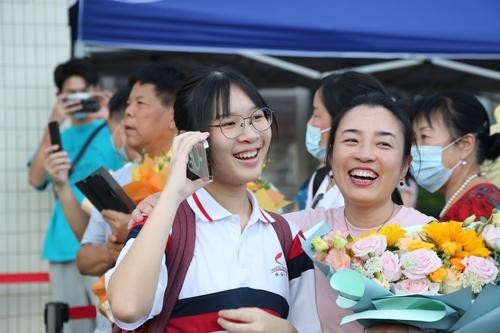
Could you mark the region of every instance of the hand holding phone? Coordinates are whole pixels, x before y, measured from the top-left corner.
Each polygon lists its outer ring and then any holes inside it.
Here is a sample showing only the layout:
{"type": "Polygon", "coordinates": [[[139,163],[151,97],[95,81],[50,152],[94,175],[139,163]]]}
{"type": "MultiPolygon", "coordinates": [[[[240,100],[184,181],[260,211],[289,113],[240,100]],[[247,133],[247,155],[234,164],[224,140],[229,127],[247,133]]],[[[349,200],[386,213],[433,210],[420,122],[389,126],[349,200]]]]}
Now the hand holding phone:
{"type": "Polygon", "coordinates": [[[60,147],[55,151],[60,151],[62,150],[62,146],[60,134],[59,123],[56,121],[50,121],[48,125],[49,134],[51,143],[51,145],[56,145],[56,144],[60,147]]]}
{"type": "Polygon", "coordinates": [[[212,176],[209,158],[209,146],[208,141],[205,140],[196,144],[193,148],[189,154],[188,158],[187,171],[187,177],[192,180],[197,180],[195,179],[201,178],[205,179],[212,180],[212,176]]]}

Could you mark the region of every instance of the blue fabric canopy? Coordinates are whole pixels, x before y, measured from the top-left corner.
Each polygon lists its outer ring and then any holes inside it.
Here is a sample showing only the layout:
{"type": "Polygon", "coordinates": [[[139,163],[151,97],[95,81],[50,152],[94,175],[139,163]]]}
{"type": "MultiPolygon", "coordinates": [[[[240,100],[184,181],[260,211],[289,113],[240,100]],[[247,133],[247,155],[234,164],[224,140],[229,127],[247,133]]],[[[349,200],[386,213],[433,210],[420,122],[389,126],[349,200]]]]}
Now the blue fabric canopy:
{"type": "Polygon", "coordinates": [[[378,54],[390,54],[397,57],[418,55],[457,58],[500,58],[500,1],[494,0],[428,0],[412,1],[390,0],[367,1],[359,0],[253,0],[249,1],[227,0],[80,0],[80,9],[78,41],[84,45],[115,47],[132,49],[234,53],[245,51],[254,51],[274,55],[323,56],[371,56],[378,54]]]}

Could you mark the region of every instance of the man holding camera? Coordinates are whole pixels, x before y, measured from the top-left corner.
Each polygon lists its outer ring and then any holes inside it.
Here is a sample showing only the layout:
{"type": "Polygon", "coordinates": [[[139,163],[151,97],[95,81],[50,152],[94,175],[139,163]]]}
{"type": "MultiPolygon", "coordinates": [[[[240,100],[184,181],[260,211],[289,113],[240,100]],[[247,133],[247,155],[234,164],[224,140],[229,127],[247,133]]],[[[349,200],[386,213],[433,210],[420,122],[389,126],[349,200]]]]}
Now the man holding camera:
{"type": "MultiPolygon", "coordinates": [[[[48,122],[57,121],[60,125],[68,119],[71,126],[61,133],[61,144],[57,146],[51,145],[49,130],[45,129],[38,149],[29,164],[29,184],[39,190],[43,190],[52,182],[55,195],[55,204],[45,238],[42,258],[49,261],[49,270],[52,289],[52,300],[66,303],[70,306],[80,307],[93,304],[89,300],[93,298],[88,291],[92,280],[86,281],[77,269],[75,261],[80,239],[86,226],[74,222],[70,228],[69,221],[87,221],[89,217],[80,207],[84,196],[74,187],[75,182],[85,177],[100,166],[110,169],[117,169],[122,165],[121,161],[116,157],[111,140],[111,134],[104,119],[108,117],[107,97],[97,90],[97,74],[87,62],[74,59],[57,66],[54,72],[54,78],[57,89],[57,100],[48,122]],[[45,168],[51,168],[52,178],[45,172],[45,168]],[[57,156],[52,154],[61,149],[57,156]]],[[[68,322],[64,329],[66,333],[92,332],[95,326],[94,319],[82,319],[68,322]]]]}

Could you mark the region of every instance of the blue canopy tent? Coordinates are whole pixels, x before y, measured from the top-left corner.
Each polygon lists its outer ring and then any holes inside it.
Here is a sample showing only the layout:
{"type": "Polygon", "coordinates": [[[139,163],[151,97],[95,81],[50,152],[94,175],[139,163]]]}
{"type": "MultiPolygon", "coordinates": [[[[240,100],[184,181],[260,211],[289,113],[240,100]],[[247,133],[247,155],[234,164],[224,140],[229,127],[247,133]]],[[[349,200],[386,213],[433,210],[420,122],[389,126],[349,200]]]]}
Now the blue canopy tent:
{"type": "Polygon", "coordinates": [[[195,52],[228,53],[238,54],[312,78],[320,78],[329,73],[282,60],[278,56],[398,59],[356,68],[367,73],[418,65],[425,61],[438,65],[494,79],[500,80],[500,72],[456,61],[468,59],[500,59],[500,2],[493,0],[468,1],[464,0],[416,1],[411,2],[394,0],[369,1],[357,0],[316,0],[300,1],[270,0],[235,1],[223,0],[213,1],[191,0],[176,1],[168,0],[81,0],[78,25],[77,54],[81,56],[105,48],[195,52]]]}

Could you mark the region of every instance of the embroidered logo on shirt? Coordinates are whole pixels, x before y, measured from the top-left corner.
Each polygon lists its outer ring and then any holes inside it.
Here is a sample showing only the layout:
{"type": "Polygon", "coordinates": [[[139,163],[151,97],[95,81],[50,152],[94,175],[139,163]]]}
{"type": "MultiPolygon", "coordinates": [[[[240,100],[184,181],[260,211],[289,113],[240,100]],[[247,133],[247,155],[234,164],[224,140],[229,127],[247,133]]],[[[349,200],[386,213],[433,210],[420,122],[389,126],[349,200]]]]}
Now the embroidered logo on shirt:
{"type": "Polygon", "coordinates": [[[280,252],[275,255],[274,260],[278,265],[273,267],[271,270],[271,273],[276,276],[288,276],[287,270],[286,267],[281,261],[285,261],[284,257],[282,252],[280,252]]]}

